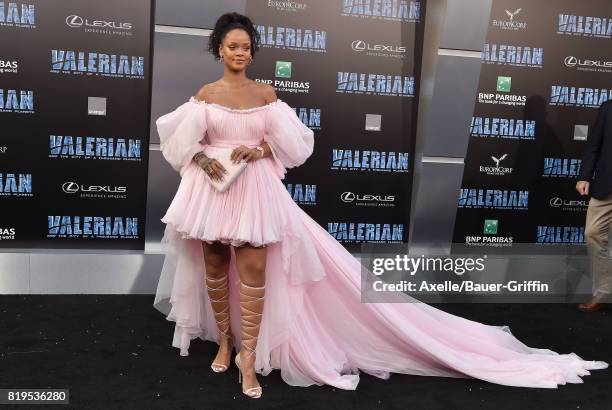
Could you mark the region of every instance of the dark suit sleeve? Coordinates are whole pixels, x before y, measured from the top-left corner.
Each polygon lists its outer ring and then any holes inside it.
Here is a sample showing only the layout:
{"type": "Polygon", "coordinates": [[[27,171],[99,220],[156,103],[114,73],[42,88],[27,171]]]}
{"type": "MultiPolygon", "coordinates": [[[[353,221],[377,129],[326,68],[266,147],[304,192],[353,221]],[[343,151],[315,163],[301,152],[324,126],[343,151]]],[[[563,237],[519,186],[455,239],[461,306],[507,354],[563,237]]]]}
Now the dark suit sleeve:
{"type": "Polygon", "coordinates": [[[601,152],[601,148],[606,125],[606,120],[609,103],[605,102],[599,109],[595,123],[588,135],[587,145],[583,155],[578,180],[585,181],[591,181],[592,179],[595,166],[601,152]]]}

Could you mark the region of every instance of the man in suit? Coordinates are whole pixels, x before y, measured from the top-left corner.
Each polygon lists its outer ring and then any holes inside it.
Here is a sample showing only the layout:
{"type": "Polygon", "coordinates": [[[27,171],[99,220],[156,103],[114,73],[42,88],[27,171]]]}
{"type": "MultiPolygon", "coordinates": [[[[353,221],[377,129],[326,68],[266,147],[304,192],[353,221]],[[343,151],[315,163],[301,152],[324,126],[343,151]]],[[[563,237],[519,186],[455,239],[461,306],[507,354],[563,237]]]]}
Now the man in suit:
{"type": "Polygon", "coordinates": [[[607,101],[599,109],[596,121],[589,134],[587,144],[582,161],[576,189],[582,195],[590,195],[586,218],[585,231],[586,242],[590,260],[593,283],[593,295],[590,301],[579,305],[580,310],[589,312],[599,310],[602,306],[603,301],[607,302],[612,292],[612,259],[610,255],[609,236],[612,226],[612,101],[607,101]]]}

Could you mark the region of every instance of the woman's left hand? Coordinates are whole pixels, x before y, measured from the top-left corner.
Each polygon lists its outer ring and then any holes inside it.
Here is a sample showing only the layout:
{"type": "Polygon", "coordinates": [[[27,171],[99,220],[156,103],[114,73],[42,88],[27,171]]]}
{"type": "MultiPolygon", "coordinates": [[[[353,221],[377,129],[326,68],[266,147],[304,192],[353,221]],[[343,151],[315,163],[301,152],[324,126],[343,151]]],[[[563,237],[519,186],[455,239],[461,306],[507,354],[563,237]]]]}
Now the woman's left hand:
{"type": "Polygon", "coordinates": [[[241,145],[233,150],[231,154],[230,159],[235,163],[237,163],[244,159],[247,162],[257,159],[261,156],[259,150],[253,148],[249,148],[243,145],[241,145]]]}

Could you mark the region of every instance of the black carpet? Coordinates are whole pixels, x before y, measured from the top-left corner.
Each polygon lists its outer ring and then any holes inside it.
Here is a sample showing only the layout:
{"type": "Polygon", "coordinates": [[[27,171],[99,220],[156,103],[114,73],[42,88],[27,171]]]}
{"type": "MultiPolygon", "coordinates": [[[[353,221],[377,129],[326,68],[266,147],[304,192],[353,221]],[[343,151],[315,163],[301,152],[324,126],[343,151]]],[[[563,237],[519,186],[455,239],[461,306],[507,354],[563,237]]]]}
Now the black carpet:
{"type": "MultiPolygon", "coordinates": [[[[208,367],[216,351],[216,343],[193,341],[189,357],[180,357],[177,349],[170,346],[174,324],[152,307],[153,296],[38,295],[26,296],[0,296],[0,388],[70,388],[70,406],[31,405],[9,406],[15,409],[67,408],[100,409],[218,409],[233,408],[320,409],[521,409],[612,409],[612,369],[599,370],[584,378],[584,384],[568,384],[557,389],[533,389],[500,386],[477,380],[416,376],[393,374],[389,380],[382,380],[362,373],[357,391],[344,391],[327,386],[291,387],[283,382],[277,370],[259,381],[263,387],[263,397],[256,400],[241,395],[235,365],[225,373],[216,374],[208,367]]],[[[448,304],[436,306],[451,313],[492,325],[509,325],[514,335],[531,347],[547,348],[563,353],[574,352],[586,360],[602,360],[612,363],[612,310],[587,314],[577,311],[574,305],[473,304],[469,305],[448,304]]]]}

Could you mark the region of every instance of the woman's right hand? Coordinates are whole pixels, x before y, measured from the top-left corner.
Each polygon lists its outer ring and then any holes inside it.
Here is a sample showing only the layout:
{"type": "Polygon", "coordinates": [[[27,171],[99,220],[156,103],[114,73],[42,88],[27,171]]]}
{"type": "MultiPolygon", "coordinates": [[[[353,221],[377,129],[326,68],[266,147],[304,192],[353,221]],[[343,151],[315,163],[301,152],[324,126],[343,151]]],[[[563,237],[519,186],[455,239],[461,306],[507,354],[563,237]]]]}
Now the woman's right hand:
{"type": "Polygon", "coordinates": [[[226,174],[228,172],[226,170],[220,162],[213,158],[200,158],[197,162],[201,168],[212,180],[221,182],[223,179],[223,174],[226,174]]]}

